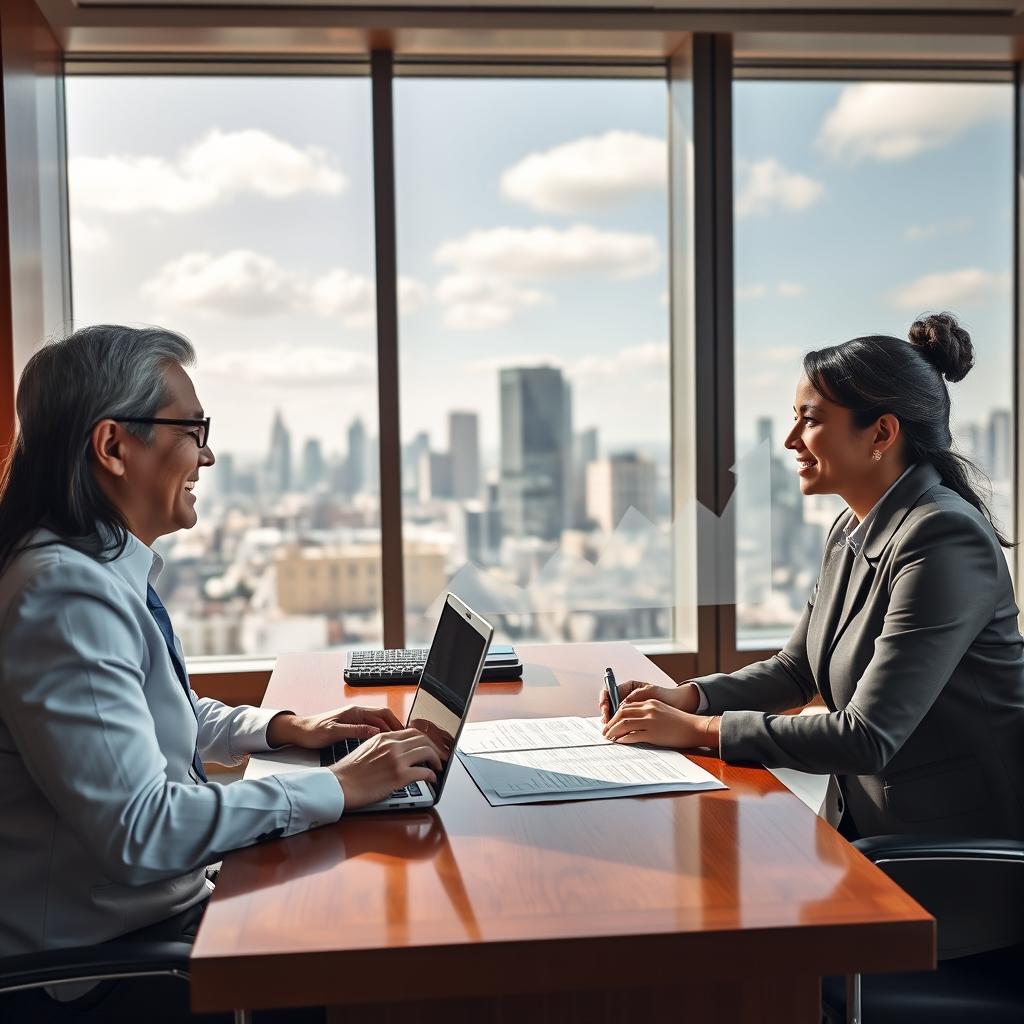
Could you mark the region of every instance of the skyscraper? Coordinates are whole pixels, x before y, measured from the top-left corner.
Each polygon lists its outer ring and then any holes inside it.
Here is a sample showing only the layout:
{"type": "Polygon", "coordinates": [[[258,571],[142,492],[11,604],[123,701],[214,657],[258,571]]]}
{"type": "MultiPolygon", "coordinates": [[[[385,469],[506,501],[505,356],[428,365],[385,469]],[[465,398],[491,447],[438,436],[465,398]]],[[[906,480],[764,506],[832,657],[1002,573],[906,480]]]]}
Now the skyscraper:
{"type": "Polygon", "coordinates": [[[357,417],[351,423],[348,429],[348,452],[346,465],[348,490],[350,494],[356,494],[363,490],[366,483],[367,459],[367,440],[365,427],[361,419],[357,417]]]}
{"type": "Polygon", "coordinates": [[[513,536],[531,536],[549,540],[558,539],[568,519],[569,465],[571,454],[571,395],[560,369],[541,366],[501,369],[500,375],[501,455],[501,499],[505,534],[513,536]]]}
{"type": "Polygon", "coordinates": [[[271,493],[280,494],[287,492],[291,487],[291,441],[290,434],[284,424],[280,410],[276,410],[273,422],[269,449],[265,466],[267,483],[271,493]]]}
{"type": "Polygon", "coordinates": [[[573,489],[572,522],[575,527],[583,527],[587,519],[586,503],[587,499],[587,488],[586,477],[588,464],[598,459],[599,450],[598,431],[595,426],[575,434],[573,440],[572,473],[573,489]]]}
{"type": "Polygon", "coordinates": [[[1012,422],[1009,410],[997,409],[992,411],[989,422],[988,435],[988,471],[992,481],[1002,481],[1010,479],[1012,471],[1012,459],[1011,436],[1012,422]]]}
{"type": "Polygon", "coordinates": [[[634,452],[626,452],[590,462],[587,468],[587,514],[589,519],[596,521],[605,533],[612,533],[628,510],[634,508],[652,522],[655,514],[656,467],[654,463],[634,452]]]}
{"type": "Polygon", "coordinates": [[[310,490],[316,487],[324,478],[325,467],[321,444],[319,440],[314,438],[308,438],[303,448],[302,471],[302,485],[304,490],[310,490]]]}
{"type": "Polygon", "coordinates": [[[449,441],[448,452],[451,462],[451,494],[456,499],[478,498],[480,487],[479,420],[477,413],[452,411],[448,416],[448,435],[449,441]]]}

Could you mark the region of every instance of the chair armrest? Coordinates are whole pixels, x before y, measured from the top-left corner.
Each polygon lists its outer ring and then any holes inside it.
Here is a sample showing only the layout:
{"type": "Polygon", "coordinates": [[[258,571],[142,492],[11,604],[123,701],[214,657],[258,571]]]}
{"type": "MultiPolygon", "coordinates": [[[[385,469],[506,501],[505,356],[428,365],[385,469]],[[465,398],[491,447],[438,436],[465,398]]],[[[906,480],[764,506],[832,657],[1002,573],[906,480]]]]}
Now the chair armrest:
{"type": "Polygon", "coordinates": [[[72,947],[19,955],[0,960],[0,993],[66,983],[165,974],[187,978],[191,945],[186,942],[114,942],[88,947],[72,947]]]}
{"type": "Polygon", "coordinates": [[[889,835],[859,840],[852,844],[920,903],[937,919],[937,954],[939,960],[969,955],[1016,944],[1024,940],[1024,916],[1020,909],[1024,904],[1024,842],[1006,839],[889,835]]]}
{"type": "Polygon", "coordinates": [[[885,860],[916,860],[955,859],[960,860],[1003,861],[1024,866],[1024,842],[1008,839],[981,839],[954,837],[942,837],[895,835],[885,835],[858,840],[853,845],[875,863],[885,860]]]}

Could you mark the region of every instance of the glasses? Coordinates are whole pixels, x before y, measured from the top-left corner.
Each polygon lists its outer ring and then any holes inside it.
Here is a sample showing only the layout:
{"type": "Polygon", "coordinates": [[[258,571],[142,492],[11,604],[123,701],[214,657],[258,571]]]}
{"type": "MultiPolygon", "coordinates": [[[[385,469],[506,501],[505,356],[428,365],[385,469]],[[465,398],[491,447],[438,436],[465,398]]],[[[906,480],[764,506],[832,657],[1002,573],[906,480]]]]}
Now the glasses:
{"type": "Polygon", "coordinates": [[[198,429],[194,436],[198,447],[202,449],[208,446],[210,433],[210,417],[199,419],[185,419],[154,417],[145,418],[127,417],[110,417],[117,422],[128,423],[187,426],[197,427],[198,429]]]}

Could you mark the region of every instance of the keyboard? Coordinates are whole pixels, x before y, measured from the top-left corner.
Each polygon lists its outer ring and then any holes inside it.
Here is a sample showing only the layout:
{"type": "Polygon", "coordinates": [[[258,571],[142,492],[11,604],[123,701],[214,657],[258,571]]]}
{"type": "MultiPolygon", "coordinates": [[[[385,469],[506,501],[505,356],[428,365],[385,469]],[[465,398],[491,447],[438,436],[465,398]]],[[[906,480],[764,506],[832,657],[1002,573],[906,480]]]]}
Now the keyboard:
{"type": "MultiPolygon", "coordinates": [[[[355,686],[366,685],[415,685],[419,683],[428,654],[429,648],[405,648],[407,649],[357,650],[349,652],[343,678],[345,683],[355,686]]],[[[510,680],[522,678],[523,668],[514,649],[505,645],[488,651],[480,680],[510,680]]]]}
{"type": "MultiPolygon", "coordinates": [[[[355,750],[364,741],[360,739],[348,739],[338,741],[320,750],[320,765],[328,768],[355,750]]],[[[422,794],[418,783],[412,783],[407,786],[393,791],[386,799],[396,799],[406,797],[416,797],[422,794]]]]}

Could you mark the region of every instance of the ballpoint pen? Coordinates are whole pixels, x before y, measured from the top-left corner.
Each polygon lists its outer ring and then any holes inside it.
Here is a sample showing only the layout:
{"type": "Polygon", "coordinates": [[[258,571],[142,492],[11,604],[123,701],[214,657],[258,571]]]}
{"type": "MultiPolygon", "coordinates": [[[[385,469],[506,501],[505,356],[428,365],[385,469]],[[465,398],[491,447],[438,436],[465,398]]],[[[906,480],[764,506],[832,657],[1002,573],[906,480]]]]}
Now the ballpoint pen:
{"type": "Polygon", "coordinates": [[[613,716],[617,711],[620,703],[617,685],[613,669],[608,666],[605,670],[605,675],[604,680],[610,703],[610,712],[609,717],[613,716]]]}

